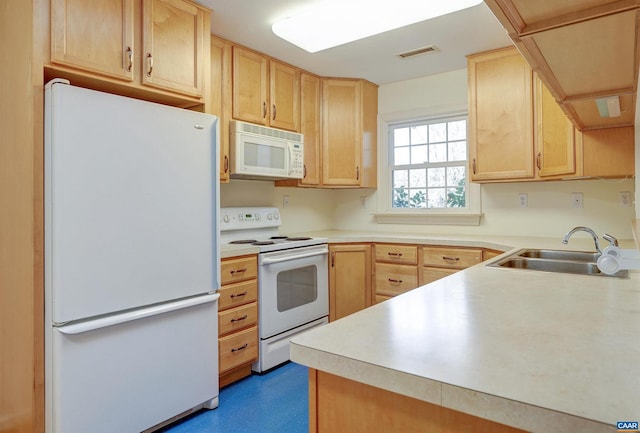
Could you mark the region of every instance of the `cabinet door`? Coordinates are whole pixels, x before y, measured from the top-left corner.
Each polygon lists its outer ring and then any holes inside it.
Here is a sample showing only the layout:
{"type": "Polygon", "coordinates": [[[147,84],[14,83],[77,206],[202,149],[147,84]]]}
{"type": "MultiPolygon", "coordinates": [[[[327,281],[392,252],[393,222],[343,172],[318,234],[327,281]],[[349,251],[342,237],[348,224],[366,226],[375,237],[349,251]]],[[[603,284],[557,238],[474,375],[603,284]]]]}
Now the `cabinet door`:
{"type": "Polygon", "coordinates": [[[326,79],[323,83],[322,96],[323,100],[322,109],[323,117],[322,128],[323,164],[323,185],[360,186],[362,128],[361,121],[361,82],[348,80],[326,79]]]}
{"type": "Polygon", "coordinates": [[[90,72],[130,81],[134,79],[134,0],[103,0],[97,1],[75,0],[51,0],[51,62],[80,69],[90,72]]]}
{"type": "Polygon", "coordinates": [[[268,119],[269,109],[267,100],[268,96],[268,62],[267,58],[248,50],[235,46],[233,48],[233,70],[232,87],[233,95],[232,99],[233,109],[233,118],[259,124],[268,125],[268,119]]]}
{"type": "Polygon", "coordinates": [[[218,116],[220,169],[219,178],[221,182],[228,182],[230,178],[229,139],[229,125],[231,94],[231,43],[212,36],[210,49],[211,59],[211,93],[210,104],[208,112],[218,116]]]}
{"type": "Polygon", "coordinates": [[[372,293],[371,248],[370,244],[354,244],[350,245],[330,245],[329,287],[330,291],[330,321],[336,320],[372,305],[373,298],[372,293]]]}
{"type": "Polygon", "coordinates": [[[304,176],[300,183],[304,185],[320,185],[321,162],[320,121],[320,78],[306,73],[301,73],[301,132],[304,136],[304,176]]]}
{"type": "Polygon", "coordinates": [[[149,86],[177,92],[191,96],[202,96],[203,90],[203,76],[205,61],[205,34],[207,38],[207,57],[209,44],[208,39],[209,35],[205,31],[205,12],[194,5],[180,0],[143,0],[143,39],[144,53],[142,77],[142,83],[149,86]]]}
{"type": "Polygon", "coordinates": [[[584,176],[605,177],[610,178],[634,176],[635,170],[635,152],[634,137],[635,131],[634,127],[622,127],[620,128],[611,128],[591,130],[582,132],[583,147],[583,172],[584,176]]]}
{"type": "Polygon", "coordinates": [[[575,148],[574,127],[546,87],[536,75],[535,81],[536,137],[536,164],[538,177],[558,176],[572,174],[576,172],[575,148]]]}
{"type": "Polygon", "coordinates": [[[469,112],[469,141],[471,179],[475,181],[533,178],[533,116],[532,93],[532,73],[531,69],[516,49],[510,48],[469,56],[468,60],[469,112]]]}
{"type": "Polygon", "coordinates": [[[270,106],[270,126],[290,130],[300,132],[300,70],[272,60],[270,62],[270,90],[269,94],[270,106]]]}

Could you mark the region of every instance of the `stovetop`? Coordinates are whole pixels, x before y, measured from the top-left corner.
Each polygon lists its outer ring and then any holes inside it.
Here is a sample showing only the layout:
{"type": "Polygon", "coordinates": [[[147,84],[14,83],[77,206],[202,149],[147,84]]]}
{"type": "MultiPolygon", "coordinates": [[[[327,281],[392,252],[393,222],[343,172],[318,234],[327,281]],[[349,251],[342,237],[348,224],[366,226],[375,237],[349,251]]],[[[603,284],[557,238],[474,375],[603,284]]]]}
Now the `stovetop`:
{"type": "Polygon", "coordinates": [[[288,236],[279,234],[279,227],[281,223],[279,209],[272,207],[232,207],[220,209],[220,236],[222,244],[242,244],[256,246],[261,253],[322,244],[327,242],[327,238],[299,236],[288,236]]]}

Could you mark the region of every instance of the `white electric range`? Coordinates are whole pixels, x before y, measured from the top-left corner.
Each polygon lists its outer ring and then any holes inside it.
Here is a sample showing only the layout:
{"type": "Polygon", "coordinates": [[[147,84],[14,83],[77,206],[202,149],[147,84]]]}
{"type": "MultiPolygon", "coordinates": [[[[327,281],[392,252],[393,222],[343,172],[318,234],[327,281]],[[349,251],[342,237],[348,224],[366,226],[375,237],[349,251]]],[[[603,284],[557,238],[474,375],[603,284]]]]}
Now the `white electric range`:
{"type": "Polygon", "coordinates": [[[253,371],[262,373],[289,360],[289,339],[296,335],[309,329],[328,323],[329,304],[328,285],[328,247],[326,238],[316,237],[285,236],[280,234],[281,218],[278,208],[270,207],[233,207],[220,209],[220,238],[222,244],[248,244],[258,248],[258,300],[259,314],[258,325],[260,342],[259,347],[259,359],[252,367],[253,371]]]}

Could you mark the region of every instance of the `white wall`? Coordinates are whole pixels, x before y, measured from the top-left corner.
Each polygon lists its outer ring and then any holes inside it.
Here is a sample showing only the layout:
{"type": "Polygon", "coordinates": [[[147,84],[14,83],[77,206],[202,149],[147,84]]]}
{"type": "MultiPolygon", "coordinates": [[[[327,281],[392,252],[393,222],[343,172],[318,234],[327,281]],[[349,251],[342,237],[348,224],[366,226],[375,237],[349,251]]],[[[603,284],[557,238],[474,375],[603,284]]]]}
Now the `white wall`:
{"type": "MultiPolygon", "coordinates": [[[[230,184],[221,184],[221,206],[275,206],[281,209],[283,223],[280,233],[291,233],[332,229],[433,234],[459,233],[472,234],[523,235],[559,237],[575,225],[587,225],[600,234],[607,232],[621,239],[632,239],[630,220],[636,217],[634,207],[623,208],[618,205],[619,191],[635,191],[634,179],[620,181],[588,180],[494,184],[481,185],[483,219],[478,227],[420,225],[377,224],[370,213],[376,212],[377,194],[376,190],[331,190],[275,187],[273,182],[232,180],[230,184]],[[579,210],[571,207],[570,196],[572,192],[583,192],[585,206],[579,210]],[[528,193],[529,208],[521,209],[518,205],[518,193],[528,193]],[[289,206],[283,209],[283,195],[289,195],[289,206]],[[366,208],[361,207],[364,196],[366,208]]],[[[467,106],[467,73],[464,69],[443,74],[384,85],[379,87],[379,119],[393,119],[413,116],[417,112],[432,114],[451,112],[467,106]]],[[[384,137],[378,137],[379,153],[384,151],[384,137]]]]}
{"type": "Polygon", "coordinates": [[[457,233],[475,235],[499,235],[560,237],[574,226],[583,225],[591,227],[599,234],[609,233],[621,239],[632,239],[630,222],[634,217],[634,207],[619,207],[619,191],[634,191],[634,179],[621,180],[623,181],[591,180],[560,181],[546,182],[529,182],[481,185],[482,215],[480,226],[449,226],[394,224],[377,224],[371,214],[376,211],[377,191],[368,191],[366,195],[361,191],[337,191],[334,228],[346,230],[389,231],[404,233],[431,234],[457,233]],[[584,207],[579,209],[571,207],[571,196],[572,192],[583,192],[584,207]],[[518,193],[527,193],[529,207],[519,208],[518,193]],[[361,207],[361,196],[366,196],[367,209],[361,207]]]}
{"type": "Polygon", "coordinates": [[[309,231],[327,230],[333,228],[333,191],[321,189],[275,187],[273,181],[235,180],[227,184],[220,184],[221,207],[242,206],[272,206],[280,208],[282,220],[282,224],[280,228],[280,233],[287,234],[309,231]],[[283,199],[286,194],[289,204],[285,209],[283,205],[283,199]]]}

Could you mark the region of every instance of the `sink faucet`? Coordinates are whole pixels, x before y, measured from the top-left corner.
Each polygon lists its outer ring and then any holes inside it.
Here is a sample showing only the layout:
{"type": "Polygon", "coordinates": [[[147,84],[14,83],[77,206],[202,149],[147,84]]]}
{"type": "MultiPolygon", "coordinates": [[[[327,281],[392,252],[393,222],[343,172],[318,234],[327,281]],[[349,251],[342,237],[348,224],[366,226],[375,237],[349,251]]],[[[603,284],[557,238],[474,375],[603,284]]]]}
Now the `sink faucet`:
{"type": "MultiPolygon", "coordinates": [[[[583,226],[577,226],[572,229],[566,233],[562,241],[563,244],[568,244],[569,239],[575,232],[580,231],[584,231],[590,234],[594,241],[595,247],[598,253],[602,255],[602,251],[600,247],[598,235],[591,229],[587,227],[583,226]]],[[[613,240],[615,238],[610,236],[613,240]]]]}
{"type": "Polygon", "coordinates": [[[617,239],[613,236],[605,233],[602,237],[609,242],[610,246],[617,247],[619,247],[619,243],[617,239]]]}

